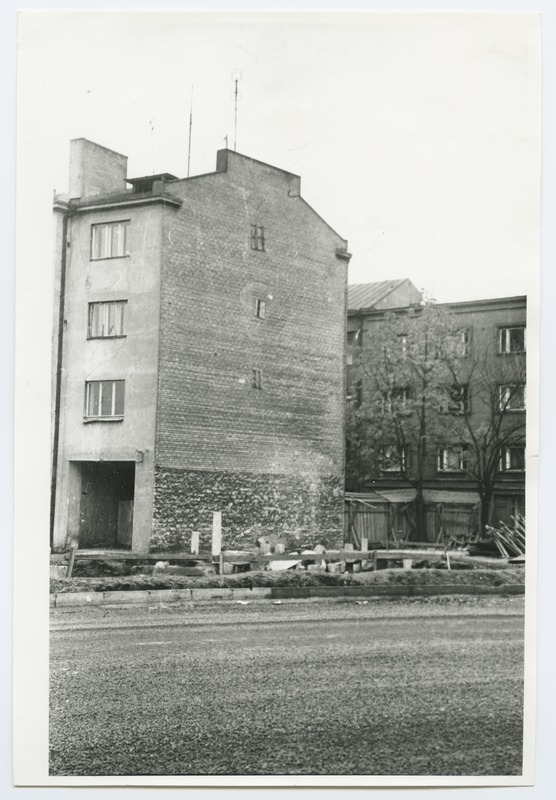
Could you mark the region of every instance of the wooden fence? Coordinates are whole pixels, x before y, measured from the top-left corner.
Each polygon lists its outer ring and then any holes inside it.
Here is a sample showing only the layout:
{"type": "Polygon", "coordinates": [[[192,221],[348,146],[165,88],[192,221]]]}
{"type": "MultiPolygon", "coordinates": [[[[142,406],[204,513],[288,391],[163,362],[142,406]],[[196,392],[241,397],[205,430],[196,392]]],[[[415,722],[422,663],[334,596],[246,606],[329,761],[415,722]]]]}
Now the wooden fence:
{"type": "MultiPolygon", "coordinates": [[[[387,548],[416,539],[413,503],[370,502],[360,498],[346,499],[345,510],[345,541],[353,544],[356,549],[360,547],[362,539],[367,539],[370,544],[387,548]]],[[[445,546],[463,544],[474,539],[477,535],[479,528],[479,507],[475,504],[464,504],[435,502],[425,505],[425,525],[424,538],[420,536],[420,542],[445,546]]]]}

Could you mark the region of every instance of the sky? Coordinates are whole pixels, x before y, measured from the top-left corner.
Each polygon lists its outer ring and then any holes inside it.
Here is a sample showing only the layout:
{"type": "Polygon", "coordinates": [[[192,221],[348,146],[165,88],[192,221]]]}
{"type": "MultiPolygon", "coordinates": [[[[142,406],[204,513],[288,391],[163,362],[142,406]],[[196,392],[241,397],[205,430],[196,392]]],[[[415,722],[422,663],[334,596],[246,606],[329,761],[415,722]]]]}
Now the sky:
{"type": "Polygon", "coordinates": [[[191,175],[215,170],[216,151],[227,144],[244,154],[301,175],[301,194],[348,243],[352,254],[349,283],[406,278],[440,302],[522,294],[531,290],[539,268],[539,61],[536,14],[390,14],[300,16],[292,23],[283,17],[197,16],[168,12],[35,13],[20,19],[19,72],[19,144],[27,155],[22,170],[33,177],[35,212],[44,223],[44,237],[53,237],[50,219],[52,191],[66,192],[70,138],[85,137],[129,156],[128,176],[167,172],[186,177],[190,111],[192,103],[191,175]],[[236,130],[234,124],[234,79],[240,74],[236,130]]]}

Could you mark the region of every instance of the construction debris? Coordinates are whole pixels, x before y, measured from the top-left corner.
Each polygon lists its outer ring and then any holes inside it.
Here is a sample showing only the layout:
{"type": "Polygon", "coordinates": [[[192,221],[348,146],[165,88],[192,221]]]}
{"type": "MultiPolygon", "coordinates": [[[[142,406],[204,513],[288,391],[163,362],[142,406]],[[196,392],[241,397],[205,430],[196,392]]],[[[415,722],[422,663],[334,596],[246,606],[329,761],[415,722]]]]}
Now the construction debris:
{"type": "Polygon", "coordinates": [[[269,562],[268,567],[268,571],[284,571],[295,567],[300,565],[300,560],[292,560],[285,561],[273,561],[269,562]]]}
{"type": "Polygon", "coordinates": [[[486,526],[488,531],[502,556],[509,559],[525,554],[525,518],[519,514],[512,518],[514,524],[513,528],[501,522],[499,529],[490,526],[486,526]]]}

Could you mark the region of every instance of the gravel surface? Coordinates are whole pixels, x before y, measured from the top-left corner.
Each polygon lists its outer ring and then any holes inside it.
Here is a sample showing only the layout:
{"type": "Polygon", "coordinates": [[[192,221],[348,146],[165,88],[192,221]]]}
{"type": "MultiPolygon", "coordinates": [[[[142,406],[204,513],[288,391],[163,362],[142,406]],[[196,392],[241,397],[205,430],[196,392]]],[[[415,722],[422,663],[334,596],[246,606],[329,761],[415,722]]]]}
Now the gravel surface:
{"type": "Polygon", "coordinates": [[[54,775],[213,775],[333,774],[390,775],[509,775],[521,773],[522,717],[523,598],[449,598],[435,600],[347,602],[296,602],[146,608],[57,610],[52,611],[50,772],[54,775]]]}

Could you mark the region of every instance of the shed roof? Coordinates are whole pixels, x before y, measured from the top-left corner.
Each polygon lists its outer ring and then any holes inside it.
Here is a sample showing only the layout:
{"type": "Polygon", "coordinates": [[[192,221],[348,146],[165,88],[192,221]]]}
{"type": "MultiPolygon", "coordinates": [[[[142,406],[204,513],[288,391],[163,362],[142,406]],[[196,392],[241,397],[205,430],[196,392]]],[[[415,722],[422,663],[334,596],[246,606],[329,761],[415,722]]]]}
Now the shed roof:
{"type": "MultiPolygon", "coordinates": [[[[415,488],[384,489],[380,488],[372,491],[361,493],[345,493],[346,500],[358,502],[375,503],[388,502],[394,504],[412,502],[416,496],[415,488]]],[[[444,490],[437,489],[423,489],[423,498],[426,503],[442,503],[460,505],[477,505],[481,502],[478,493],[470,491],[444,490]]]]}
{"type": "Polygon", "coordinates": [[[420,294],[408,278],[384,281],[361,284],[356,284],[348,285],[348,310],[369,309],[374,308],[396,290],[407,284],[415,293],[420,294]]]}
{"type": "Polygon", "coordinates": [[[468,505],[478,505],[480,502],[480,497],[477,492],[450,490],[442,490],[424,489],[423,494],[425,502],[432,503],[442,503],[468,505]]]}

